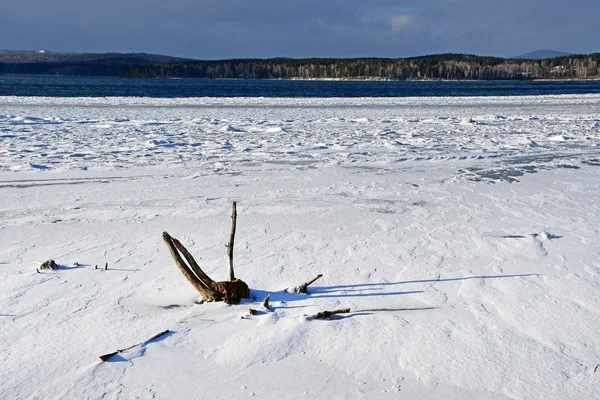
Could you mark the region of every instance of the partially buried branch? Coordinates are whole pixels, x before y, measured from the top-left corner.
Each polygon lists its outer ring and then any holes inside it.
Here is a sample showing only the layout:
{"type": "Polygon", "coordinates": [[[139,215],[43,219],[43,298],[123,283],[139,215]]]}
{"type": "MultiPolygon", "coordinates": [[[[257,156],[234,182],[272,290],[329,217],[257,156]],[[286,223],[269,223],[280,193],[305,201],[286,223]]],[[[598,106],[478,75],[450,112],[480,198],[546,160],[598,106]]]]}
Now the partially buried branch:
{"type": "MultiPolygon", "coordinates": [[[[178,250],[182,252],[188,261],[193,260],[193,258],[181,243],[176,239],[171,237],[167,232],[163,232],[162,237],[174,260],[176,265],[186,278],[192,285],[203,297],[205,301],[220,301],[223,297],[213,289],[211,284],[212,280],[198,268],[206,278],[210,279],[210,282],[205,282],[194,273],[183,260],[178,250]]],[[[191,264],[197,267],[197,265],[194,260],[191,264]]]]}
{"type": "Polygon", "coordinates": [[[313,319],[330,319],[333,315],[338,314],[351,313],[350,308],[346,308],[348,309],[341,309],[330,311],[326,311],[320,312],[312,316],[313,319]]]}
{"type": "Polygon", "coordinates": [[[293,287],[288,288],[284,290],[287,293],[303,293],[307,294],[308,292],[308,286],[309,286],[323,276],[324,275],[320,274],[311,280],[299,286],[293,287]]]}
{"type": "MultiPolygon", "coordinates": [[[[250,291],[247,284],[239,279],[235,278],[233,266],[233,253],[237,215],[236,202],[232,203],[232,224],[229,243],[227,247],[228,273],[228,281],[214,282],[200,267],[188,250],[175,238],[171,236],[166,232],[163,232],[163,240],[169,250],[176,265],[186,278],[202,296],[205,301],[222,301],[226,303],[239,303],[242,298],[250,298],[250,291]]],[[[307,293],[308,287],[317,280],[323,276],[320,273],[317,277],[299,286],[289,288],[284,291],[288,293],[307,293]]],[[[266,297],[262,304],[265,309],[269,309],[269,296],[266,297]]]]}
{"type": "Polygon", "coordinates": [[[366,312],[373,312],[396,311],[419,311],[436,309],[438,307],[420,307],[416,308],[390,308],[368,309],[364,309],[353,311],[349,310],[351,308],[330,311],[326,311],[320,312],[312,316],[313,319],[331,319],[331,317],[337,314],[355,313],[366,312]]]}
{"type": "Polygon", "coordinates": [[[234,277],[233,266],[233,249],[237,215],[236,208],[235,201],[232,205],[232,228],[228,247],[229,281],[214,282],[200,267],[188,250],[176,239],[170,236],[167,232],[163,232],[163,239],[173,258],[176,265],[186,278],[203,297],[205,301],[222,301],[226,303],[239,303],[241,299],[250,297],[250,291],[246,283],[234,277]],[[187,263],[182,259],[182,254],[187,263]]]}

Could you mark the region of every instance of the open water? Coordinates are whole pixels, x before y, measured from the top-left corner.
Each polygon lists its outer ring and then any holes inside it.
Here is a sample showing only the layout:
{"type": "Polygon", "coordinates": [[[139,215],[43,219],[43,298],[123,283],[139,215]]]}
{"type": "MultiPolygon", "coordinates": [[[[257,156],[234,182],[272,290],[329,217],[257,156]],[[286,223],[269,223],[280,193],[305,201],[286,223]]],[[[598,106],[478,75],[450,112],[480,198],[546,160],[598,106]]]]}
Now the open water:
{"type": "Polygon", "coordinates": [[[0,75],[0,96],[92,97],[102,97],[123,96],[163,98],[194,97],[281,97],[285,98],[308,97],[328,98],[333,97],[415,97],[438,96],[506,96],[580,94],[600,93],[600,81],[310,81],[288,80],[221,80],[199,79],[136,79],[112,77],[82,77],[60,76],[18,75],[0,75]]]}

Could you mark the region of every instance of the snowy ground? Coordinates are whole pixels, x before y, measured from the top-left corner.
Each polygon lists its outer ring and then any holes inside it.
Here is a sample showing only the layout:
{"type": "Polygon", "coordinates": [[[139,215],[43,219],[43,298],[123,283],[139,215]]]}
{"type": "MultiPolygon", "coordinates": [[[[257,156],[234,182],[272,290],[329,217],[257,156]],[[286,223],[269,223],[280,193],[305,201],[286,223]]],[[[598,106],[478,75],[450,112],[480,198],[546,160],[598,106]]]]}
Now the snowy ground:
{"type": "Polygon", "coordinates": [[[344,399],[600,399],[600,95],[577,96],[397,99],[98,99],[0,98],[0,353],[0,398],[147,399],[337,398],[344,399]],[[163,230],[182,240],[214,279],[225,279],[225,253],[232,200],[238,201],[238,226],[235,251],[236,274],[250,285],[257,300],[236,305],[193,303],[199,296],[176,268],[160,237],[163,230]],[[97,356],[137,343],[167,328],[172,334],[101,363],[97,356]],[[311,321],[306,315],[347,306],[358,312],[330,321],[311,321]],[[280,290],[303,282],[323,272],[308,295],[283,294],[280,290]],[[249,317],[248,308],[257,308],[265,293],[272,293],[273,311],[249,317]],[[51,257],[63,266],[58,270],[37,274],[35,268],[51,257]],[[436,307],[425,311],[359,312],[366,309],[436,307]]]}

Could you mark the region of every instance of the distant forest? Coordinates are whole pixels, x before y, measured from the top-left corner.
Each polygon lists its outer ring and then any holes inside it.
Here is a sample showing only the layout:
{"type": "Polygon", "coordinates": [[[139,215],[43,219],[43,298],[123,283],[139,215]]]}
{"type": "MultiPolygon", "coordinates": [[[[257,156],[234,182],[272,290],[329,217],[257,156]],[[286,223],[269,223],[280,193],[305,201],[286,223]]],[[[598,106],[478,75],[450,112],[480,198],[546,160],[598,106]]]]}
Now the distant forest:
{"type": "Polygon", "coordinates": [[[70,58],[30,59],[24,57],[4,59],[0,53],[0,74],[48,74],[117,76],[131,78],[199,78],[222,79],[374,79],[397,80],[517,80],[548,79],[581,79],[600,78],[600,52],[588,55],[571,55],[539,60],[508,59],[459,54],[445,54],[399,59],[368,58],[352,59],[319,58],[303,59],[238,59],[214,61],[203,61],[176,59],[150,55],[126,54],[121,55],[113,54],[109,57],[88,57],[70,58]]]}

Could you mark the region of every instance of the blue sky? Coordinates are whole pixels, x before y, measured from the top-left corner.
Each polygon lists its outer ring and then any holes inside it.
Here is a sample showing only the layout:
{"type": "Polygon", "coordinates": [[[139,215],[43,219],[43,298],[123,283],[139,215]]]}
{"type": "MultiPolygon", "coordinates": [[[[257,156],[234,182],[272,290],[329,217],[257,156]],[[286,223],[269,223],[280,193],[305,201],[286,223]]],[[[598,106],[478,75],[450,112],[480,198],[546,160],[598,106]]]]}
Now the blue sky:
{"type": "Polygon", "coordinates": [[[600,0],[545,1],[531,0],[476,1],[470,0],[432,0],[410,1],[380,0],[302,0],[229,0],[214,1],[196,0],[108,0],[90,2],[83,0],[2,0],[0,11],[0,49],[44,49],[56,51],[97,52],[146,52],[202,59],[286,57],[402,57],[449,52],[504,56],[512,56],[540,49],[550,49],[579,53],[600,52],[600,22],[600,0]]]}

